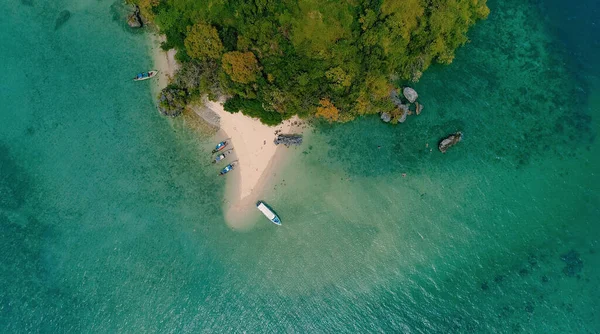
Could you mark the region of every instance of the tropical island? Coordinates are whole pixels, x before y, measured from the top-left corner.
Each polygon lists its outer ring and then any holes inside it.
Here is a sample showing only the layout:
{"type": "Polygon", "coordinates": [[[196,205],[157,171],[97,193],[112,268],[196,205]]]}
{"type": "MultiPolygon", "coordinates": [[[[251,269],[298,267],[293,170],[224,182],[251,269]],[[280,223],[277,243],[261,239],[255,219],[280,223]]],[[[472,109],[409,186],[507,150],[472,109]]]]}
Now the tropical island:
{"type": "Polygon", "coordinates": [[[450,64],[456,49],[468,41],[466,34],[469,27],[490,13],[485,0],[402,0],[358,0],[340,1],[292,0],[217,1],[171,0],[128,0],[139,7],[140,15],[157,26],[166,39],[161,46],[163,50],[177,49],[176,58],[181,66],[168,87],[164,88],[160,103],[161,110],[165,115],[178,116],[189,101],[206,95],[212,102],[225,96],[224,109],[233,113],[241,111],[244,115],[260,119],[265,125],[276,125],[296,114],[301,118],[315,116],[333,122],[349,121],[360,115],[387,113],[395,124],[404,111],[389,97],[393,87],[403,81],[417,81],[432,63],[450,64]]]}
{"type": "Polygon", "coordinates": [[[214,137],[215,143],[226,141],[231,152],[226,160],[235,162],[235,171],[227,174],[224,211],[227,222],[234,228],[244,228],[253,223],[251,217],[256,201],[264,198],[266,189],[276,182],[279,169],[287,160],[283,157],[294,150],[282,147],[302,143],[299,134],[306,125],[303,120],[322,119],[329,122],[346,122],[362,115],[379,114],[384,122],[403,123],[409,113],[419,114],[424,106],[416,101],[418,94],[411,87],[397,88],[419,80],[423,72],[433,63],[451,64],[456,49],[468,41],[466,34],[469,27],[490,13],[485,0],[376,0],[323,1],[309,0],[284,1],[264,0],[199,1],[191,0],[126,0],[135,5],[135,11],[128,17],[128,23],[133,29],[148,24],[157,28],[160,37],[154,39],[152,48],[156,67],[160,71],[157,90],[159,111],[168,116],[188,115],[195,116],[218,129],[214,137]]]}

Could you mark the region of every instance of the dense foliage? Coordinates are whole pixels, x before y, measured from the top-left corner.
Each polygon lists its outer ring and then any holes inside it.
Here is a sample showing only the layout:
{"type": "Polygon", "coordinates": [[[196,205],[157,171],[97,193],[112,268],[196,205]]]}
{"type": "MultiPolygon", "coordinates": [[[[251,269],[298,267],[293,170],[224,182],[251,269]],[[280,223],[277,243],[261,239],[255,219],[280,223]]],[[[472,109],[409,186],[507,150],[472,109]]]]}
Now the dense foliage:
{"type": "Polygon", "coordinates": [[[232,96],[226,107],[231,111],[241,110],[246,114],[259,117],[268,124],[294,115],[319,115],[331,121],[346,121],[358,115],[390,110],[395,108],[389,97],[393,80],[418,80],[424,70],[434,62],[447,64],[453,60],[455,49],[467,41],[466,33],[469,27],[490,13],[485,0],[212,0],[132,0],[153,20],[167,37],[163,49],[176,48],[183,67],[181,76],[188,76],[183,80],[176,80],[191,94],[208,94],[213,97],[221,95],[232,96]]]}

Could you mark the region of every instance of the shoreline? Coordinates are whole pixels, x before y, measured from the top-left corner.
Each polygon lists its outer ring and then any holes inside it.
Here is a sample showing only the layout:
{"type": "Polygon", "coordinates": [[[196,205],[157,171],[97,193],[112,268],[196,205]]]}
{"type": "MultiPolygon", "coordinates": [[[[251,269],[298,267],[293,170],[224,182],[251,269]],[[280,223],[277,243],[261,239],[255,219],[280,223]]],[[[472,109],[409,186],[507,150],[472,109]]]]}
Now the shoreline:
{"type": "Polygon", "coordinates": [[[215,142],[230,138],[233,149],[233,155],[227,161],[238,161],[238,166],[229,174],[225,192],[224,207],[224,212],[227,224],[234,229],[246,229],[252,226],[259,215],[255,215],[255,204],[264,194],[268,186],[287,161],[287,157],[292,151],[273,143],[277,133],[300,133],[299,125],[305,124],[296,117],[287,120],[276,126],[268,126],[263,124],[257,119],[246,116],[240,112],[233,114],[224,110],[221,103],[204,100],[203,105],[194,107],[194,111],[208,123],[214,122],[217,117],[219,130],[214,137],[215,142]]]}
{"type": "MultiPolygon", "coordinates": [[[[238,165],[227,177],[223,209],[226,222],[232,229],[246,229],[253,226],[259,216],[255,208],[255,204],[265,192],[271,181],[277,176],[278,172],[284,165],[291,150],[273,144],[277,133],[302,133],[301,126],[307,124],[296,116],[273,127],[262,124],[260,120],[246,116],[240,112],[233,114],[224,110],[222,103],[205,100],[199,105],[188,105],[188,109],[209,125],[219,129],[212,137],[215,144],[230,137],[233,154],[227,158],[227,162],[238,160],[238,165]]],[[[155,68],[159,73],[158,80],[153,81],[152,90],[153,98],[156,104],[156,98],[162,89],[168,85],[180,66],[175,59],[176,50],[172,49],[166,52],[160,48],[160,43],[165,40],[165,36],[152,33],[150,37],[151,54],[155,68]]],[[[213,156],[205,158],[212,160],[213,156]]]]}
{"type": "Polygon", "coordinates": [[[153,98],[156,104],[156,99],[161,90],[167,86],[179,68],[179,65],[175,59],[176,50],[172,49],[168,51],[163,51],[159,45],[166,40],[166,37],[155,32],[150,32],[149,42],[150,44],[150,51],[153,62],[154,69],[159,71],[157,80],[153,80],[152,89],[153,98]]]}

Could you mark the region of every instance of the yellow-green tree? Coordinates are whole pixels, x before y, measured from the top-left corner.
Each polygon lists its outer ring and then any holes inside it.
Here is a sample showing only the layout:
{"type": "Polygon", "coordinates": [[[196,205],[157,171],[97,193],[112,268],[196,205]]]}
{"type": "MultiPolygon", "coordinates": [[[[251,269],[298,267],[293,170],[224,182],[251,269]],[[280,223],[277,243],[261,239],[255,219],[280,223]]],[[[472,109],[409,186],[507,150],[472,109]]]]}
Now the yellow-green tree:
{"type": "Polygon", "coordinates": [[[187,26],[187,35],[184,41],[184,43],[187,53],[190,57],[198,59],[209,58],[217,59],[220,58],[224,48],[217,31],[213,26],[203,23],[199,23],[192,26],[187,26]]]}
{"type": "Polygon", "coordinates": [[[258,72],[260,71],[257,60],[254,54],[250,51],[246,52],[233,51],[224,54],[222,58],[222,68],[230,77],[232,81],[245,84],[247,83],[256,81],[258,72]]]}
{"type": "Polygon", "coordinates": [[[335,106],[329,99],[325,98],[320,100],[320,105],[317,109],[316,116],[319,117],[323,118],[329,121],[329,122],[338,121],[339,117],[339,111],[335,106]]]}

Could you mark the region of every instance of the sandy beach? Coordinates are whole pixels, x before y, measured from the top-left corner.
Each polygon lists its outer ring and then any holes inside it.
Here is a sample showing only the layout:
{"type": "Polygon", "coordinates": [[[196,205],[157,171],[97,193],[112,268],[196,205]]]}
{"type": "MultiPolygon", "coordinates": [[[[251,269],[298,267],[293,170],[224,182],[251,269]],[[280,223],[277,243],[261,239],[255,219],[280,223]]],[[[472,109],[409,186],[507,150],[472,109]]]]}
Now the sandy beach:
{"type": "Polygon", "coordinates": [[[179,67],[179,65],[175,59],[176,50],[174,49],[167,51],[162,50],[160,46],[162,42],[166,40],[165,35],[151,34],[150,42],[151,44],[151,52],[154,64],[154,69],[159,71],[157,80],[153,80],[152,93],[154,97],[158,95],[161,90],[166,87],[177,71],[179,67]]]}
{"type": "Polygon", "coordinates": [[[295,117],[273,127],[262,124],[259,120],[245,116],[241,113],[232,114],[224,110],[221,102],[205,101],[203,108],[196,108],[198,114],[209,119],[215,119],[217,115],[220,129],[215,136],[215,142],[226,139],[230,139],[234,152],[231,161],[238,160],[238,166],[228,177],[225,206],[225,216],[229,225],[234,228],[247,228],[253,222],[252,215],[255,211],[255,203],[260,199],[270,182],[277,176],[277,172],[285,162],[286,153],[291,149],[282,146],[278,146],[273,143],[277,133],[299,133],[298,124],[303,123],[295,117]],[[211,111],[214,115],[208,116],[211,111]]]}
{"type": "MultiPolygon", "coordinates": [[[[277,176],[277,170],[284,165],[287,148],[275,146],[274,142],[277,133],[300,133],[300,124],[304,123],[295,117],[273,127],[262,124],[259,120],[245,116],[241,113],[232,114],[224,110],[221,102],[209,101],[205,99],[202,105],[190,106],[191,110],[209,124],[219,129],[214,138],[215,143],[225,139],[229,139],[234,150],[232,155],[227,161],[238,161],[238,166],[227,175],[226,196],[224,209],[227,222],[232,228],[241,229],[249,227],[255,219],[249,219],[256,214],[255,205],[272,179],[277,176]]],[[[153,95],[157,96],[161,89],[167,86],[169,82],[176,72],[179,66],[175,59],[176,50],[163,51],[160,47],[160,43],[164,40],[164,36],[153,35],[151,42],[155,68],[159,71],[159,76],[153,86],[153,95]]]]}

